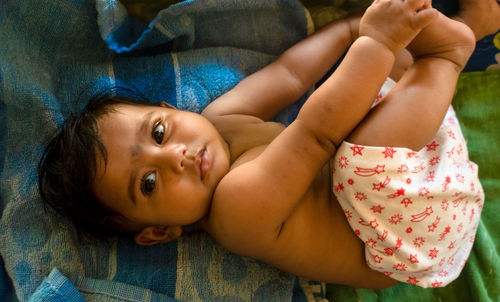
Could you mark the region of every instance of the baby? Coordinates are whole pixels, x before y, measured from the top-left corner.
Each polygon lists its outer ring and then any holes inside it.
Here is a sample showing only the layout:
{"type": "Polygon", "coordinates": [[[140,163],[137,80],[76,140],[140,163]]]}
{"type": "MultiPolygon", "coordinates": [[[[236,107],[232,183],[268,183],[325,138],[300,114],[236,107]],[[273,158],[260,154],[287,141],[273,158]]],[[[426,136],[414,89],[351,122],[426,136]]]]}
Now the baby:
{"type": "Polygon", "coordinates": [[[474,48],[474,41],[500,28],[500,9],[495,0],[463,1],[456,20],[449,19],[432,8],[429,0],[376,0],[360,19],[355,17],[335,22],[284,52],[276,61],[247,78],[210,104],[201,115],[178,110],[163,102],[159,106],[121,96],[107,96],[91,101],[80,116],[67,121],[61,133],[49,144],[40,165],[40,189],[42,197],[58,211],[70,217],[76,225],[94,234],[133,233],[138,244],[149,245],[171,241],[181,236],[183,226],[197,223],[229,251],[262,260],[283,270],[311,279],[368,288],[386,288],[400,281],[427,287],[445,286],[458,276],[471,249],[484,199],[475,164],[468,160],[466,145],[450,105],[458,77],[474,48]],[[270,121],[280,110],[291,104],[314,85],[342,55],[348,47],[348,52],[336,71],[312,94],[301,109],[296,120],[287,127],[270,121]],[[403,71],[401,79],[393,69],[396,59],[404,56],[406,47],[416,60],[398,68],[403,71]],[[397,83],[387,79],[392,70],[397,83]]]}

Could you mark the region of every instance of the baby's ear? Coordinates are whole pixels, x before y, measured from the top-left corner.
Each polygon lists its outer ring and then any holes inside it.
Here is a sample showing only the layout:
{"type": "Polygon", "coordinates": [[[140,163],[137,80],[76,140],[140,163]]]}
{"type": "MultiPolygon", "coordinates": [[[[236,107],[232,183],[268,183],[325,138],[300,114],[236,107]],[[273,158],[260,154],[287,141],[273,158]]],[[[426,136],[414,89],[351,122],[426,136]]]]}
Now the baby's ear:
{"type": "Polygon", "coordinates": [[[163,107],[169,108],[172,109],[178,109],[175,106],[171,105],[168,103],[164,101],[160,101],[160,106],[163,107]]]}
{"type": "Polygon", "coordinates": [[[172,227],[156,226],[150,226],[144,228],[135,235],[134,239],[137,244],[142,245],[148,246],[153,245],[160,243],[165,243],[178,239],[182,234],[182,228],[179,226],[172,227]]]}

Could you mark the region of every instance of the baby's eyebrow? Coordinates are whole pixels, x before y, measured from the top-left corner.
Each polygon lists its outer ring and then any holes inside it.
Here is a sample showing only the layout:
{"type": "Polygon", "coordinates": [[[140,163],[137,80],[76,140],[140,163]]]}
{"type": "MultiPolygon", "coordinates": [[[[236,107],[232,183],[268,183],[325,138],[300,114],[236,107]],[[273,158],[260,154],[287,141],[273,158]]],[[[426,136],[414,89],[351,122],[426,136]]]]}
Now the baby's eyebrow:
{"type": "Polygon", "coordinates": [[[152,110],[143,115],[142,122],[140,122],[140,126],[137,129],[137,134],[136,132],[137,137],[140,137],[142,133],[144,133],[148,131],[148,126],[150,121],[152,117],[155,112],[155,110],[152,110]]]}

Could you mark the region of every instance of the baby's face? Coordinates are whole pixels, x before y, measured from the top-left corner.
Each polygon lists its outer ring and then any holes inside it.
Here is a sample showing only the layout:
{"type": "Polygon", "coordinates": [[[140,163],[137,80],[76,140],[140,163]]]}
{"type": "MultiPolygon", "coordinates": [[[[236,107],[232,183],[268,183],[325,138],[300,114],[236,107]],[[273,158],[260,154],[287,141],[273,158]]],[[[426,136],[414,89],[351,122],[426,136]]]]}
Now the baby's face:
{"type": "Polygon", "coordinates": [[[107,165],[102,159],[98,165],[96,178],[92,188],[97,198],[106,206],[136,224],[144,226],[180,226],[194,223],[205,216],[210,207],[212,195],[218,183],[229,170],[229,153],[227,145],[212,124],[202,116],[197,114],[163,107],[126,105],[116,105],[114,111],[101,117],[98,122],[99,136],[107,152],[107,165]]]}

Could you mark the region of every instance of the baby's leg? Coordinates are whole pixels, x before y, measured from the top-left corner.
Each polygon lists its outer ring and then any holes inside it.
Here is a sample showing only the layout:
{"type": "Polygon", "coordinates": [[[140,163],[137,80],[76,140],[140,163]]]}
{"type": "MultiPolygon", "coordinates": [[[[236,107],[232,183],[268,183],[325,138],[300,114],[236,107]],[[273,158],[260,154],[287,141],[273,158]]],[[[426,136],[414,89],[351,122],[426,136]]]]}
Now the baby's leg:
{"type": "Polygon", "coordinates": [[[458,20],[468,25],[474,33],[477,41],[486,36],[497,32],[500,28],[500,4],[495,0],[459,0],[459,10],[457,14],[453,19],[458,20]]]}
{"type": "Polygon", "coordinates": [[[381,103],[372,109],[365,119],[351,134],[347,140],[354,144],[381,146],[406,147],[415,150],[419,150],[433,138],[440,126],[453,97],[459,73],[464,67],[474,48],[474,35],[468,26],[460,22],[448,18],[441,14],[438,18],[425,28],[421,32],[408,47],[416,59],[414,64],[407,70],[393,89],[389,92],[381,103]]]}

